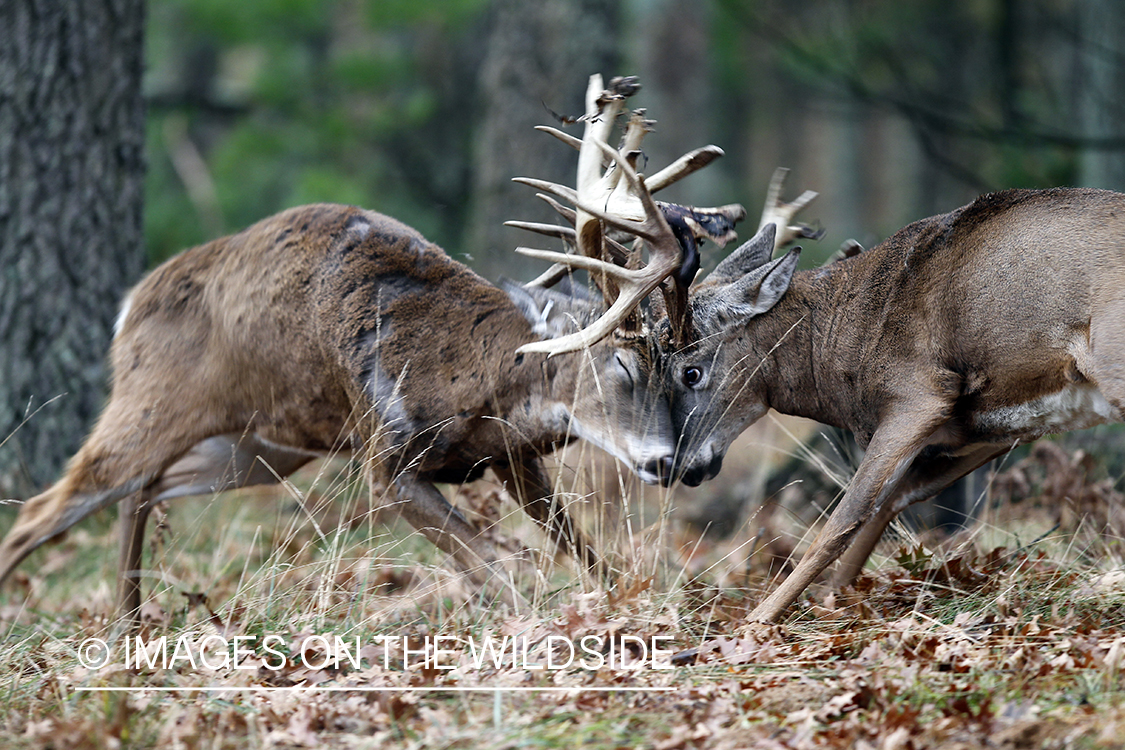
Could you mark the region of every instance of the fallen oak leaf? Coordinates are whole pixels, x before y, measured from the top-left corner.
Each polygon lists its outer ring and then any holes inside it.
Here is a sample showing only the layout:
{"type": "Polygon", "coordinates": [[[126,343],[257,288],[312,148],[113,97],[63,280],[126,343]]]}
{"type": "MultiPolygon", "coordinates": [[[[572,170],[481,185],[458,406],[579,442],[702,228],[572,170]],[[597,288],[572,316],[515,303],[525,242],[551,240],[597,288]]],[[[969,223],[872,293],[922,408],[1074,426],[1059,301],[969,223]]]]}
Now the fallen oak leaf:
{"type": "Polygon", "coordinates": [[[828,723],[834,719],[861,708],[860,702],[861,690],[852,690],[837,695],[830,699],[813,714],[817,720],[823,723],[828,723]]]}

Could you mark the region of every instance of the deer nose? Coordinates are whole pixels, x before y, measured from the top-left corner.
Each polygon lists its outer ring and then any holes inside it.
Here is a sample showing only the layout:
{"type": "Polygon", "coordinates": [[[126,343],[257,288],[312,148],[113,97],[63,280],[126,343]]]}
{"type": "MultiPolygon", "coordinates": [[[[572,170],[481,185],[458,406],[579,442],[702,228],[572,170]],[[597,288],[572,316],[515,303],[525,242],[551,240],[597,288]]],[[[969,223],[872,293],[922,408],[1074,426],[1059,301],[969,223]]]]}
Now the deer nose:
{"type": "Polygon", "coordinates": [[[720,473],[723,463],[724,455],[721,453],[714,456],[708,467],[706,479],[710,479],[715,477],[720,473]]]}
{"type": "Polygon", "coordinates": [[[723,454],[715,454],[707,464],[693,464],[686,467],[681,467],[682,475],[681,479],[682,483],[688,486],[693,487],[699,486],[703,482],[717,476],[721,469],[723,461],[723,454]]]}
{"type": "Polygon", "coordinates": [[[660,483],[664,486],[670,486],[674,475],[674,456],[670,454],[656,458],[650,461],[645,464],[644,469],[649,474],[658,478],[660,483]]]}
{"type": "Polygon", "coordinates": [[[705,479],[705,468],[701,467],[694,467],[684,472],[681,478],[683,484],[690,487],[695,487],[700,485],[705,479]]]}

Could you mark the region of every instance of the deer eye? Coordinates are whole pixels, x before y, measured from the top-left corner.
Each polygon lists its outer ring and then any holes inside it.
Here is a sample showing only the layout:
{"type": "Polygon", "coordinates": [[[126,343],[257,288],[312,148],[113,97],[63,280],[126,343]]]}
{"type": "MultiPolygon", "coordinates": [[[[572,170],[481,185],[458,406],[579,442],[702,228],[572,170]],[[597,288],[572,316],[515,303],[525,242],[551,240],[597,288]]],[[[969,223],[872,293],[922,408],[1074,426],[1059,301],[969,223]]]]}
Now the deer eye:
{"type": "Polygon", "coordinates": [[[694,387],[700,384],[703,379],[703,371],[698,367],[686,367],[682,374],[682,382],[688,387],[694,387]]]}

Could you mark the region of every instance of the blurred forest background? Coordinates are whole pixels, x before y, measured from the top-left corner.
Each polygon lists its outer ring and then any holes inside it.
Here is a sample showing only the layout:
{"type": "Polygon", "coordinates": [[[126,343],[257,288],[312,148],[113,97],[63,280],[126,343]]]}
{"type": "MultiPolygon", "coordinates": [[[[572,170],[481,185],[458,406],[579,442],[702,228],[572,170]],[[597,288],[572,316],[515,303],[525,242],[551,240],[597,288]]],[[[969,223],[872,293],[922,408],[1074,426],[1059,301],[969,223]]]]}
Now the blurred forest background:
{"type": "MultiPolygon", "coordinates": [[[[1125,3],[1109,0],[497,0],[153,0],[144,5],[145,182],[143,208],[144,250],[149,266],[191,245],[244,227],[285,207],[316,201],[348,202],[388,213],[414,226],[488,278],[530,279],[541,268],[511,252],[525,237],[501,226],[505,219],[554,220],[526,189],[509,181],[518,174],[572,182],[574,153],[531,127],[555,122],[550,111],[578,116],[588,75],[638,74],[645,88],[634,101],[659,122],[645,146],[650,165],[657,169],[688,149],[714,142],[728,156],[669,192],[669,200],[704,205],[741,201],[755,218],[774,167],[790,166],[788,196],[810,187],[822,195],[805,217],[828,230],[825,241],[807,250],[805,263],[818,263],[848,237],[870,246],[914,219],[953,209],[980,193],[1001,188],[1085,185],[1125,189],[1125,3]]],[[[61,393],[89,390],[74,382],[44,379],[40,356],[8,346],[7,362],[30,361],[28,385],[0,387],[7,408],[0,417],[0,492],[15,493],[50,482],[84,435],[84,428],[55,429],[48,413],[74,409],[72,397],[49,402],[61,393]],[[33,412],[39,423],[16,428],[33,412]]],[[[103,294],[105,309],[85,331],[92,350],[105,352],[118,296],[103,294]]],[[[78,363],[93,383],[105,383],[100,361],[78,363]]]]}
{"type": "Polygon", "coordinates": [[[375,208],[408,222],[489,277],[534,274],[537,263],[515,258],[510,249],[524,238],[501,222],[540,211],[528,189],[508,182],[516,174],[572,181],[574,154],[530,128],[553,120],[549,111],[579,115],[586,78],[591,73],[640,75],[644,89],[637,99],[659,123],[645,147],[655,168],[690,148],[714,142],[729,156],[684,184],[679,199],[705,205],[741,201],[755,215],[774,167],[791,166],[790,191],[813,188],[822,194],[811,213],[829,231],[823,254],[850,236],[872,244],[914,219],[949,210],[984,192],[1001,188],[1086,185],[1125,189],[1125,5],[1109,0],[662,0],[455,0],[444,2],[405,0],[160,0],[149,5],[145,91],[149,101],[146,237],[153,262],[207,238],[240,228],[284,207],[311,201],[343,201],[375,208]]]}

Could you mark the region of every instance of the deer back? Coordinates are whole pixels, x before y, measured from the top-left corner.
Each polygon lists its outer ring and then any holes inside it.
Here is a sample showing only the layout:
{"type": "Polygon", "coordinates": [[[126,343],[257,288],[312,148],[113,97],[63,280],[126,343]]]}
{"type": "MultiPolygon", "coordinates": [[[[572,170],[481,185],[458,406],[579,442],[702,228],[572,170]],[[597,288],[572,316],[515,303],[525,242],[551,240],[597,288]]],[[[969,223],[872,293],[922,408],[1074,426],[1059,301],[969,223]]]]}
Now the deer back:
{"type": "Polygon", "coordinates": [[[321,205],[291,209],[230,237],[189,250],[157,269],[132,293],[113,351],[115,386],[131,401],[153,401],[140,409],[172,403],[192,415],[184,440],[198,434],[197,421],[209,422],[206,432],[254,431],[269,441],[312,451],[360,448],[356,441],[378,432],[382,443],[408,455],[418,473],[456,482],[483,471],[482,456],[505,454],[512,446],[513,430],[539,452],[583,434],[634,465],[671,451],[666,401],[650,380],[654,360],[646,340],[609,339],[581,353],[551,358],[514,352],[521,345],[570,332],[600,315],[601,302],[547,291],[496,288],[395,219],[353,207],[321,205]],[[576,395],[575,386],[583,379],[589,388],[576,395]]]}

